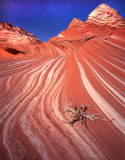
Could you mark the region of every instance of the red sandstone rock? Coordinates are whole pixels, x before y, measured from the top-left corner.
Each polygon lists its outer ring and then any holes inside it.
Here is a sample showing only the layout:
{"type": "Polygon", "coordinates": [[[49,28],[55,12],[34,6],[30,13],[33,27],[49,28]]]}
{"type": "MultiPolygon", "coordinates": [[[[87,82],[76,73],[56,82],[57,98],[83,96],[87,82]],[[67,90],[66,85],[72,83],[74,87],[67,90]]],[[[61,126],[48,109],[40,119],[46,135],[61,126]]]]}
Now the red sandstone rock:
{"type": "Polygon", "coordinates": [[[69,25],[66,31],[63,31],[57,36],[61,37],[66,36],[70,37],[68,36],[74,36],[72,35],[76,34],[74,35],[79,34],[82,32],[85,25],[85,22],[79,19],[74,18],[70,24],[69,25]]]}
{"type": "Polygon", "coordinates": [[[33,47],[30,45],[36,45],[42,43],[41,41],[37,39],[34,35],[31,34],[19,27],[16,28],[11,25],[13,24],[6,22],[5,24],[1,22],[0,25],[0,47],[6,51],[8,52],[8,56],[4,55],[6,56],[4,57],[2,52],[0,52],[1,59],[2,58],[13,57],[16,58],[14,57],[19,57],[19,55],[22,56],[22,55],[30,52],[30,48],[33,47]]]}
{"type": "Polygon", "coordinates": [[[94,10],[88,17],[87,23],[93,23],[97,25],[105,26],[107,25],[112,27],[119,28],[125,25],[125,20],[120,16],[118,12],[109,6],[105,4],[102,4],[94,10]]]}
{"type": "MultiPolygon", "coordinates": [[[[106,25],[101,25],[103,17],[98,22],[90,16],[86,23],[79,20],[75,19],[70,24],[67,30],[62,32],[57,37],[51,38],[49,42],[40,44],[32,37],[29,38],[26,32],[22,29],[13,27],[9,24],[0,23],[0,109],[0,159],[5,160],[43,160],[58,160],[62,159],[71,160],[125,160],[125,155],[124,151],[125,145],[124,140],[125,132],[124,123],[125,125],[124,94],[124,73],[125,35],[124,21],[121,21],[114,26],[109,25],[105,20],[106,25]],[[62,120],[70,121],[70,114],[64,114],[64,112],[70,104],[70,101],[78,107],[84,104],[88,104],[93,105],[86,111],[91,114],[99,114],[108,119],[115,119],[111,122],[100,121],[94,122],[86,121],[90,131],[87,130],[86,127],[79,122],[72,126],[63,123],[62,120]],[[10,51],[16,53],[17,51],[24,52],[13,55],[9,53],[10,51]],[[36,45],[31,45],[32,40],[34,40],[36,45]]],[[[115,12],[106,5],[102,5],[94,11],[100,13],[100,7],[103,12],[107,6],[109,12],[115,12]]]]}
{"type": "Polygon", "coordinates": [[[72,45],[68,46],[69,49],[71,46],[75,46],[77,47],[86,42],[86,41],[95,37],[101,37],[103,38],[107,36],[111,36],[119,27],[118,33],[120,29],[122,31],[125,25],[125,20],[121,17],[117,11],[105,4],[102,4],[98,7],[89,15],[87,20],[85,24],[85,22],[78,19],[74,18],[68,27],[67,30],[63,31],[56,37],[50,39],[49,42],[56,45],[57,47],[66,52],[68,51],[68,55],[70,51],[67,49],[66,45],[63,45],[63,43],[67,42],[72,45]]]}

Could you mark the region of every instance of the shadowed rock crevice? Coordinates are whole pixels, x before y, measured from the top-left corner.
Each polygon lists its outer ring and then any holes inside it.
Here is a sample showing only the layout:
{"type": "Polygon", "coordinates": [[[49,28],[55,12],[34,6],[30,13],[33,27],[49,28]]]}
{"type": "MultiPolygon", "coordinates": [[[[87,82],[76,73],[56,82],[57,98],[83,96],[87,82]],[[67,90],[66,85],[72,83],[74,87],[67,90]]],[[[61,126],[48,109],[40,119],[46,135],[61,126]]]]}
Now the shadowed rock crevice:
{"type": "Polygon", "coordinates": [[[26,54],[23,52],[12,48],[9,48],[5,50],[11,54],[16,55],[20,53],[22,54],[26,54]]]}
{"type": "Polygon", "coordinates": [[[92,39],[96,36],[91,36],[93,37],[86,37],[85,36],[84,41],[87,41],[92,39]]]}

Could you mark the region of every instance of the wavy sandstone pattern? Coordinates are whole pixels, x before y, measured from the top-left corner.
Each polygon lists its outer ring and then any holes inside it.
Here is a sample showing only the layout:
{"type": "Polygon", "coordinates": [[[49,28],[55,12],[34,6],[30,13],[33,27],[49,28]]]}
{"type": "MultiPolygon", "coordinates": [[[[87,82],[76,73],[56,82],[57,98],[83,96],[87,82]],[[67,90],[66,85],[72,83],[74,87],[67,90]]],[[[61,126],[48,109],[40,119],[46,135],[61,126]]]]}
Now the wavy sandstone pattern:
{"type": "MultiPolygon", "coordinates": [[[[22,56],[15,59],[9,58],[0,61],[0,150],[0,159],[4,160],[8,159],[13,160],[20,160],[24,159],[37,160],[46,160],[50,159],[54,160],[59,159],[78,160],[82,159],[89,160],[121,160],[125,158],[124,150],[125,146],[124,138],[125,132],[125,122],[124,117],[125,113],[124,106],[124,62],[125,44],[123,35],[124,29],[122,29],[122,36],[118,29],[110,35],[94,37],[86,41],[85,38],[85,33],[80,33],[79,38],[69,37],[57,37],[52,39],[47,43],[38,44],[30,47],[30,52],[22,56]],[[67,108],[71,102],[79,106],[82,104],[89,104],[94,105],[87,111],[92,114],[96,113],[103,115],[103,117],[115,120],[110,123],[101,121],[93,122],[87,121],[90,131],[87,130],[84,125],[78,122],[73,127],[62,122],[62,120],[70,120],[69,113],[65,114],[63,113],[67,108]]],[[[96,33],[92,32],[87,34],[91,36],[96,33]]]]}

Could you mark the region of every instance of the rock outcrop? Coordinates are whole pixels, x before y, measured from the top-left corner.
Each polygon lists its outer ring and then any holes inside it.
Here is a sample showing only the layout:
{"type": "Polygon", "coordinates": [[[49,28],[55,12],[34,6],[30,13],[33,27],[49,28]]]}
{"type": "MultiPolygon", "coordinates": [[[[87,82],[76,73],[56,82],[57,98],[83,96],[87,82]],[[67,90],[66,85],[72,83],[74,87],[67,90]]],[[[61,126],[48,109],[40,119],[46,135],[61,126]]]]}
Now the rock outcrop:
{"type": "Polygon", "coordinates": [[[120,29],[121,31],[121,32],[125,33],[124,29],[125,25],[125,20],[120,16],[118,12],[109,6],[105,4],[102,4],[94,10],[88,17],[87,21],[85,22],[81,20],[74,18],[66,30],[61,32],[57,37],[54,37],[49,40],[49,42],[55,45],[62,50],[68,54],[72,53],[71,52],[72,46],[76,47],[76,49],[86,42],[87,41],[96,37],[99,37],[103,39],[110,36],[115,32],[119,32],[120,29]],[[68,42],[68,46],[65,44],[64,46],[64,43],[66,43],[68,42]]]}
{"type": "Polygon", "coordinates": [[[67,37],[72,36],[78,34],[80,34],[82,32],[85,25],[85,22],[79,19],[73,18],[72,22],[70,23],[66,31],[63,31],[59,34],[63,36],[69,36],[67,37]]]}
{"type": "Polygon", "coordinates": [[[87,23],[93,23],[97,25],[106,26],[106,25],[109,26],[117,28],[121,28],[121,27],[125,26],[125,20],[120,16],[118,12],[106,4],[102,4],[94,10],[88,17],[87,23]]]}
{"type": "Polygon", "coordinates": [[[124,142],[125,130],[124,126],[125,122],[124,97],[124,73],[125,35],[124,19],[120,18],[116,11],[104,4],[91,13],[86,23],[80,20],[74,19],[70,24],[67,30],[60,33],[57,37],[51,38],[49,42],[45,43],[40,43],[36,38],[20,28],[15,28],[9,23],[4,24],[0,23],[0,51],[1,58],[0,59],[0,159],[5,160],[43,160],[78,160],[82,159],[87,160],[125,160],[125,154],[124,150],[125,146],[124,142]],[[76,104],[76,107],[81,107],[82,104],[91,105],[86,112],[93,114],[98,114],[107,119],[115,119],[111,122],[101,121],[92,122],[87,120],[88,130],[82,123],[78,122],[73,126],[63,123],[63,120],[67,121],[71,121],[70,113],[63,113],[72,104],[76,104]],[[113,15],[107,19],[109,13],[115,13],[118,16],[113,15]],[[9,52],[15,53],[11,57],[9,52]],[[17,54],[18,50],[22,53],[17,54]],[[117,19],[111,19],[115,16],[117,19]],[[105,14],[99,14],[105,12],[105,14]],[[6,48],[8,46],[11,48],[6,48]]]}
{"type": "MultiPolygon", "coordinates": [[[[36,45],[42,43],[41,41],[36,38],[33,34],[31,34],[19,27],[16,27],[16,28],[10,23],[6,22],[5,24],[1,22],[0,23],[0,48],[3,49],[8,52],[7,54],[8,56],[5,55],[5,57],[12,57],[10,58],[15,57],[13,58],[17,57],[22,56],[22,54],[28,53],[30,49],[29,49],[31,45],[36,45]]],[[[1,52],[0,55],[1,58],[4,58],[3,52],[1,52]]]]}

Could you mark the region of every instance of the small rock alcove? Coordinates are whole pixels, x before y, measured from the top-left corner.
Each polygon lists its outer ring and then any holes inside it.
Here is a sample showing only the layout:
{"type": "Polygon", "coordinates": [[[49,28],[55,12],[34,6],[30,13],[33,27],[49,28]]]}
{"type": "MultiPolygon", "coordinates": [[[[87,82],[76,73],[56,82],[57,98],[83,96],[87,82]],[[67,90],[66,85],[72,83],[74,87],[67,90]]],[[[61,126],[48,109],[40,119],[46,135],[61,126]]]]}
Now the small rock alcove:
{"type": "Polygon", "coordinates": [[[13,48],[7,48],[6,51],[14,55],[16,55],[20,53],[22,54],[26,54],[24,52],[17,50],[13,48]]]}

